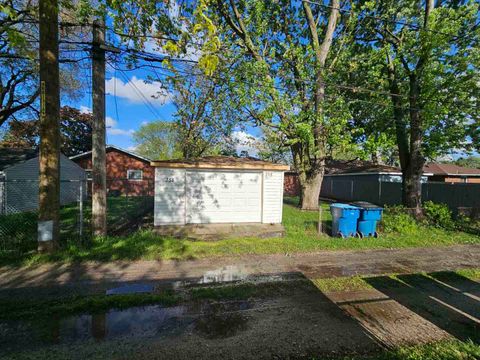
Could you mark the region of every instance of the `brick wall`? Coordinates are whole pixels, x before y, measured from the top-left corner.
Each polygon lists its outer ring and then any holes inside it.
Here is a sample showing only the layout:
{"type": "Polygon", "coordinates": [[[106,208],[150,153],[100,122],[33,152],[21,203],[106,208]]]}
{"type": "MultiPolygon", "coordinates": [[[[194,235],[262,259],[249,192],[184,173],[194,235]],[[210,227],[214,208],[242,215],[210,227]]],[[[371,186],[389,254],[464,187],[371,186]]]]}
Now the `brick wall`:
{"type": "Polygon", "coordinates": [[[436,175],[438,176],[433,176],[429,177],[429,181],[436,182],[457,183],[480,183],[480,177],[466,177],[444,176],[440,176],[436,175]]]}
{"type": "MultiPolygon", "coordinates": [[[[135,157],[113,149],[107,151],[106,158],[107,184],[107,191],[112,195],[116,194],[132,196],[141,196],[146,195],[153,196],[154,192],[154,168],[145,160],[141,160],[135,157]],[[127,170],[142,170],[143,174],[142,180],[127,180],[127,170]]],[[[85,169],[92,170],[92,162],[91,157],[86,157],[72,160],[85,169]]]]}
{"type": "Polygon", "coordinates": [[[284,194],[290,196],[295,196],[300,195],[300,185],[297,174],[292,172],[286,172],[284,176],[284,194]]]}

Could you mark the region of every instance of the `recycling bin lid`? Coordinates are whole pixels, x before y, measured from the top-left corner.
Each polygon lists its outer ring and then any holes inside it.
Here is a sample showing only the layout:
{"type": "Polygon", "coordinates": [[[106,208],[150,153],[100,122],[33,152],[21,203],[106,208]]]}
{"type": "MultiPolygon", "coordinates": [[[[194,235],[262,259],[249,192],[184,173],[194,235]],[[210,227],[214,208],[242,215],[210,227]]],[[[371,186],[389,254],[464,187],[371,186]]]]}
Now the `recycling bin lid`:
{"type": "Polygon", "coordinates": [[[340,208],[345,209],[358,210],[359,208],[358,206],[350,205],[352,204],[340,203],[332,203],[334,204],[330,204],[330,207],[340,208]]]}
{"type": "Polygon", "coordinates": [[[383,208],[379,206],[369,202],[363,201],[359,201],[350,203],[353,207],[354,206],[366,209],[383,209],[383,208]]]}

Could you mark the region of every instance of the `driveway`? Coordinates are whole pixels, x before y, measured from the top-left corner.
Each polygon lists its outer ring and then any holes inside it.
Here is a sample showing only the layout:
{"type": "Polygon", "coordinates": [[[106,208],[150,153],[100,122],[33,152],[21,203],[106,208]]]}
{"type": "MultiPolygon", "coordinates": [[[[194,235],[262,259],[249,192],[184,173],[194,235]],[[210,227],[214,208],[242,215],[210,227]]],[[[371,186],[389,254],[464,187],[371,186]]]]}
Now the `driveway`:
{"type": "Polygon", "coordinates": [[[39,321],[0,322],[0,358],[14,358],[119,359],[286,359],[369,355],[383,349],[455,338],[480,343],[480,284],[448,270],[480,267],[480,246],[452,246],[454,247],[393,250],[323,252],[306,254],[250,256],[182,261],[149,261],[110,263],[54,264],[23,268],[0,268],[0,296],[13,298],[61,296],[76,294],[102,293],[113,286],[128,284],[154,284],[157,291],[162,291],[162,286],[187,287],[221,286],[222,282],[246,280],[260,287],[269,282],[272,291],[242,299],[190,300],[173,307],[154,305],[118,310],[113,308],[104,313],[87,313],[64,318],[55,316],[39,321]],[[369,288],[357,291],[320,291],[310,279],[362,275],[369,288]],[[381,275],[387,273],[398,273],[395,277],[381,275]]]}

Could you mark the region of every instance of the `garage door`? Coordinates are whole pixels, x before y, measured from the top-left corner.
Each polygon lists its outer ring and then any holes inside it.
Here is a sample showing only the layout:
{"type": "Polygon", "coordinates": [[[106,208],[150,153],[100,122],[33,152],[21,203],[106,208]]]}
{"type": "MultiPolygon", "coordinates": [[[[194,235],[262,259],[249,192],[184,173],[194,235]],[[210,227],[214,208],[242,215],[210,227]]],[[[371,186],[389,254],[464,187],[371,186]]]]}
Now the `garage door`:
{"type": "Polygon", "coordinates": [[[261,172],[238,172],[204,171],[187,171],[186,202],[186,216],[187,223],[219,223],[242,222],[261,222],[261,192],[262,176],[261,172]]]}

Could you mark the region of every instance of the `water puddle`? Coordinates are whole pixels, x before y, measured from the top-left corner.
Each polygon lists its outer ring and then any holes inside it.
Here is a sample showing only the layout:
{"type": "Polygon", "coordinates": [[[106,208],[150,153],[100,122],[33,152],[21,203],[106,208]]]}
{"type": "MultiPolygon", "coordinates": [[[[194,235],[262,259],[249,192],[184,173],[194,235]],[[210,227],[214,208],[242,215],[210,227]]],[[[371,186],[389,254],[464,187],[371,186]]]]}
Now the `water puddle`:
{"type": "Polygon", "coordinates": [[[98,340],[105,340],[123,338],[153,337],[171,333],[184,328],[192,321],[184,316],[186,311],[185,307],[181,306],[165,308],[161,306],[148,306],[146,307],[136,307],[123,310],[113,310],[103,314],[83,315],[63,319],[59,324],[59,337],[57,342],[62,343],[68,343],[78,341],[84,341],[93,339],[98,340]]]}
{"type": "Polygon", "coordinates": [[[170,307],[164,307],[157,305],[130,308],[122,310],[113,309],[104,313],[94,314],[85,314],[63,318],[55,318],[32,321],[20,321],[0,323],[0,353],[24,349],[38,348],[46,345],[79,343],[93,341],[106,341],[118,339],[126,340],[140,338],[158,338],[177,337],[183,334],[192,334],[209,339],[230,337],[247,328],[248,317],[241,312],[249,309],[253,306],[247,301],[233,301],[224,303],[190,303],[186,305],[170,307]]]}
{"type": "Polygon", "coordinates": [[[246,267],[240,266],[226,266],[209,272],[208,270],[198,282],[200,284],[207,284],[214,283],[229,282],[245,280],[249,275],[246,267]]]}
{"type": "Polygon", "coordinates": [[[145,284],[131,284],[123,286],[107,290],[105,295],[122,295],[127,294],[146,293],[150,293],[154,291],[154,287],[153,285],[145,284]]]}

